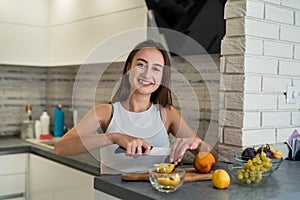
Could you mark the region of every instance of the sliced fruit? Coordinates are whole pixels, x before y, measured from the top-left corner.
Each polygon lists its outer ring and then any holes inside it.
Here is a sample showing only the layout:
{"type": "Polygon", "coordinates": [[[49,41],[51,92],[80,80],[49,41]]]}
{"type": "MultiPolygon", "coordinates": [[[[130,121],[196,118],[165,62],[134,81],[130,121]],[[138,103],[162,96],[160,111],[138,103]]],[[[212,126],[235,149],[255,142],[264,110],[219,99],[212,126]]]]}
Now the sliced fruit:
{"type": "Polygon", "coordinates": [[[159,183],[160,184],[166,186],[177,186],[180,182],[180,176],[178,175],[172,175],[170,176],[166,176],[168,177],[164,176],[158,177],[157,179],[159,183]]]}
{"type": "Polygon", "coordinates": [[[216,162],[216,161],[213,155],[209,152],[198,152],[195,157],[194,160],[194,164],[193,162],[194,167],[197,172],[205,174],[210,172],[214,166],[216,162]]]}
{"type": "Polygon", "coordinates": [[[169,174],[172,173],[173,169],[174,171],[175,165],[176,164],[165,163],[161,163],[159,164],[154,164],[154,168],[158,169],[157,170],[157,172],[161,173],[165,173],[169,174]]]}

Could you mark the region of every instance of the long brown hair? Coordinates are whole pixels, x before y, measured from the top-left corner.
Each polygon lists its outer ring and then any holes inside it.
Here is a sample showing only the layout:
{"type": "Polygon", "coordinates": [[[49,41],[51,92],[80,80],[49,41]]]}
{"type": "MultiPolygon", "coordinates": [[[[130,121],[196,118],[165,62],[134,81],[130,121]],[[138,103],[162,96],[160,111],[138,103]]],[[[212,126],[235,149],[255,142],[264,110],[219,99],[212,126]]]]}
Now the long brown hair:
{"type": "Polygon", "coordinates": [[[154,48],[160,51],[164,59],[163,75],[162,79],[161,84],[156,91],[151,94],[150,101],[151,102],[155,104],[159,104],[165,107],[169,105],[172,105],[172,99],[170,87],[171,77],[170,63],[170,59],[168,54],[163,45],[159,43],[152,40],[147,40],[145,41],[140,43],[136,46],[134,48],[130,53],[126,60],[121,79],[121,82],[118,89],[117,90],[112,99],[112,102],[123,101],[127,99],[130,93],[130,86],[129,77],[127,72],[128,72],[132,63],[132,61],[137,52],[143,48],[154,48]]]}

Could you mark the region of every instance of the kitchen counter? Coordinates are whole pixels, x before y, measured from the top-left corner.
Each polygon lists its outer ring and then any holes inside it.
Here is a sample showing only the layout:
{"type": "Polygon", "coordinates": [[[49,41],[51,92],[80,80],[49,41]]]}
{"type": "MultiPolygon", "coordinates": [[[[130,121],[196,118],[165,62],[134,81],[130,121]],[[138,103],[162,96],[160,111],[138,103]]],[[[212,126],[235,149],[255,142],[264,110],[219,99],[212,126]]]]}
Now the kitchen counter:
{"type": "Polygon", "coordinates": [[[96,176],[100,175],[100,164],[99,159],[100,150],[91,153],[93,154],[92,156],[89,152],[84,154],[76,156],[66,156],[64,157],[55,155],[51,148],[27,142],[17,137],[0,137],[0,155],[20,153],[32,153],[46,158],[65,165],[96,176]]]}
{"type": "MultiPolygon", "coordinates": [[[[122,199],[185,199],[189,198],[194,199],[216,199],[220,200],[235,199],[251,199],[255,200],[268,199],[299,199],[300,195],[299,184],[300,186],[300,172],[299,174],[300,165],[300,161],[292,161],[284,160],[279,168],[265,184],[255,187],[244,187],[232,182],[229,188],[225,190],[220,190],[213,188],[210,181],[201,181],[184,183],[184,185],[177,191],[173,193],[167,194],[156,191],[150,184],[148,181],[131,182],[129,181],[122,181],[120,175],[104,176],[99,176],[100,172],[100,164],[98,155],[99,151],[95,151],[92,155],[88,153],[79,156],[65,157],[58,156],[53,153],[53,149],[36,144],[30,143],[16,137],[2,137],[0,140],[0,155],[20,153],[32,153],[79,170],[95,176],[94,181],[94,189],[104,192],[122,199]]],[[[225,163],[219,162],[215,168],[220,168],[227,169],[227,164],[225,163]]]]}
{"type": "MultiPolygon", "coordinates": [[[[228,189],[222,190],[216,189],[212,187],[211,181],[207,181],[187,182],[183,184],[183,186],[173,193],[166,194],[157,191],[152,187],[148,181],[122,181],[120,175],[95,177],[94,188],[98,190],[112,195],[122,199],[177,199],[216,199],[220,200],[239,199],[255,200],[272,199],[276,200],[281,199],[300,199],[300,191],[299,187],[300,183],[300,161],[294,161],[284,160],[277,171],[268,179],[266,183],[256,187],[247,187],[238,185],[232,181],[230,186],[228,189]]],[[[220,168],[227,169],[228,164],[219,162],[215,168],[220,168]]]]}

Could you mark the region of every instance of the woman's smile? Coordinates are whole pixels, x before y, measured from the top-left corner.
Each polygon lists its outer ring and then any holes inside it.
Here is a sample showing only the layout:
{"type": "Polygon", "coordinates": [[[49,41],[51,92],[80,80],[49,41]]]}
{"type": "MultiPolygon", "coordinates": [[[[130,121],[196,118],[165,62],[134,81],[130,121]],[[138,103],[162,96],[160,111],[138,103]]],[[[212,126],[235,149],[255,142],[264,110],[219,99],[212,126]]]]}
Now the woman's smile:
{"type": "Polygon", "coordinates": [[[138,82],[143,86],[148,86],[155,85],[155,83],[151,81],[147,81],[142,79],[138,79],[138,82]]]}

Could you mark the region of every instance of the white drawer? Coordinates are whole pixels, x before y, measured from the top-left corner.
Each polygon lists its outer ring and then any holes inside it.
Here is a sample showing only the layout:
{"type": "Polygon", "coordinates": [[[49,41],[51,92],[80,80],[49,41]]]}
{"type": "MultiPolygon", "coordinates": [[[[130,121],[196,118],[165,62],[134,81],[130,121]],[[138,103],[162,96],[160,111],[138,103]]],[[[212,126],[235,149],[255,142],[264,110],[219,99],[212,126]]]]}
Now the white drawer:
{"type": "Polygon", "coordinates": [[[27,168],[27,166],[28,154],[11,154],[7,155],[1,155],[0,158],[0,176],[2,175],[20,173],[25,173],[27,168]]]}
{"type": "Polygon", "coordinates": [[[0,176],[0,196],[3,195],[8,195],[12,194],[25,193],[26,189],[26,175],[24,174],[14,174],[12,175],[6,175],[0,176]]]}

